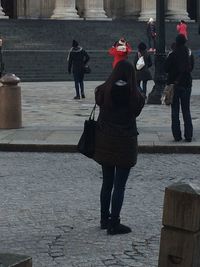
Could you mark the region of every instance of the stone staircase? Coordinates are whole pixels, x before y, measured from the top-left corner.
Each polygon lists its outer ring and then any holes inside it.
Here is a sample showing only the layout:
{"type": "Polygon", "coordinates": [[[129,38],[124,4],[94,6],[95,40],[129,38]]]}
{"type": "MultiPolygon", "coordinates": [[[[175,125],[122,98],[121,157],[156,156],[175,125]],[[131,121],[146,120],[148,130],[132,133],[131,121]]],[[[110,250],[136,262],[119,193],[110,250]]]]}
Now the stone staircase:
{"type": "MultiPolygon", "coordinates": [[[[135,51],[137,48],[137,44],[141,41],[147,42],[146,37],[146,22],[125,21],[72,21],[38,20],[0,20],[0,27],[2,36],[4,41],[3,50],[3,59],[5,66],[5,72],[10,72],[14,73],[24,81],[41,81],[72,80],[72,76],[68,75],[67,70],[67,55],[71,45],[72,39],[76,39],[88,52],[91,58],[90,63],[92,73],[85,76],[85,80],[104,80],[108,76],[112,69],[111,67],[112,59],[107,52],[108,48],[117,40],[122,36],[126,37],[135,51]]],[[[192,48],[196,59],[196,63],[193,78],[200,78],[199,65],[200,67],[199,49],[200,37],[198,34],[198,28],[196,23],[189,23],[189,41],[188,45],[192,48]]],[[[168,49],[176,36],[176,23],[166,23],[166,48],[168,49]]],[[[134,53],[132,53],[129,59],[133,61],[134,53]]]]}

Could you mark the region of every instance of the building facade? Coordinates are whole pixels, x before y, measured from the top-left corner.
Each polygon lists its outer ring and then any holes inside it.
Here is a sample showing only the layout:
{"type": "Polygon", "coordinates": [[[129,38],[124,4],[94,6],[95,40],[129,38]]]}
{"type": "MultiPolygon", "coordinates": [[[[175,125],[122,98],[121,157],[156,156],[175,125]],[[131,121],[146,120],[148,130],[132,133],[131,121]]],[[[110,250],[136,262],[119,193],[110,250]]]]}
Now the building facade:
{"type": "MultiPolygon", "coordinates": [[[[0,19],[10,18],[23,19],[48,19],[71,20],[79,20],[83,19],[90,20],[109,20],[121,18],[126,19],[130,19],[142,21],[146,21],[151,17],[156,18],[156,0],[36,0],[1,0],[0,15],[0,19]]],[[[166,20],[175,21],[182,19],[188,21],[193,20],[197,18],[197,0],[166,0],[166,20]]]]}

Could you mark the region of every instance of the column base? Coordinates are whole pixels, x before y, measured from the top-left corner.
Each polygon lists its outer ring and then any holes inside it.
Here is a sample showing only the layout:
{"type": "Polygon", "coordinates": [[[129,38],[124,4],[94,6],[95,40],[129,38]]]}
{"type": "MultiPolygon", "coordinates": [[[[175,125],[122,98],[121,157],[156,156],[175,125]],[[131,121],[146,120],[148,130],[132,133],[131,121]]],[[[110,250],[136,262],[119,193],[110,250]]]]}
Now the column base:
{"type": "Polygon", "coordinates": [[[109,17],[105,18],[107,17],[98,17],[100,18],[96,17],[86,17],[83,19],[90,21],[94,20],[97,21],[112,21],[112,18],[107,18],[109,17]]]}
{"type": "Polygon", "coordinates": [[[7,16],[0,15],[0,17],[1,21],[3,19],[9,19],[9,17],[7,16]]]}
{"type": "Polygon", "coordinates": [[[65,17],[53,16],[49,19],[56,20],[83,20],[83,18],[79,18],[78,16],[78,18],[74,17],[66,17],[68,18],[65,17]]]}
{"type": "Polygon", "coordinates": [[[95,9],[93,10],[85,10],[84,15],[85,20],[113,20],[110,18],[108,18],[104,11],[101,9],[97,10],[99,9],[95,9]]]}
{"type": "Polygon", "coordinates": [[[176,11],[167,11],[166,14],[166,19],[172,21],[181,21],[179,20],[191,21],[191,20],[188,15],[188,13],[184,10],[180,10],[176,11]]]}
{"type": "Polygon", "coordinates": [[[156,11],[155,10],[151,10],[146,12],[145,11],[140,13],[140,15],[138,19],[140,21],[148,21],[150,17],[151,19],[152,17],[155,21],[156,19],[156,11]]]}

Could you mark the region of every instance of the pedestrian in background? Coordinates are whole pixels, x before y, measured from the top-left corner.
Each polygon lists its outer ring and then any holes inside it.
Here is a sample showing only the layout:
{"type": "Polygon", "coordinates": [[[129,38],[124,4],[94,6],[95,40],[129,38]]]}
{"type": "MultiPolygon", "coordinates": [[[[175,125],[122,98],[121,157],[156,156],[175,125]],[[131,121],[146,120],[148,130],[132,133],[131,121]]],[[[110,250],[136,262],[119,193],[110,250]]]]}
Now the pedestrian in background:
{"type": "Polygon", "coordinates": [[[74,99],[80,99],[80,95],[83,98],[85,98],[84,85],[84,66],[86,65],[90,58],[86,51],[81,47],[79,45],[77,41],[73,39],[72,43],[72,47],[69,53],[68,58],[68,73],[71,74],[71,68],[72,70],[75,84],[76,96],[75,95],[74,99]]]}
{"type": "Polygon", "coordinates": [[[183,20],[181,20],[177,25],[176,27],[178,34],[181,34],[185,36],[186,40],[188,40],[188,31],[186,22],[183,20]]]}
{"type": "Polygon", "coordinates": [[[149,47],[149,51],[154,52],[156,51],[156,26],[153,18],[152,19],[151,17],[147,23],[147,31],[146,29],[147,33],[148,43],[149,47]]]}
{"type": "Polygon", "coordinates": [[[129,43],[122,37],[119,41],[115,42],[113,46],[109,49],[109,54],[114,57],[114,60],[112,65],[113,67],[114,68],[118,62],[122,60],[126,60],[128,59],[128,55],[131,53],[132,49],[129,43]]]}
{"type": "Polygon", "coordinates": [[[168,56],[165,63],[165,70],[168,74],[167,80],[167,84],[174,84],[174,93],[173,102],[171,106],[171,117],[172,123],[171,127],[173,136],[175,141],[182,141],[182,136],[179,116],[180,108],[181,107],[184,123],[184,133],[185,141],[190,142],[192,141],[193,133],[193,128],[190,110],[190,101],[192,85],[192,79],[191,72],[194,66],[194,58],[192,54],[190,49],[185,45],[186,39],[184,35],[181,34],[176,37],[176,45],[174,49],[168,56]]]}
{"type": "Polygon", "coordinates": [[[152,80],[152,76],[150,70],[148,69],[152,66],[152,62],[150,54],[148,54],[147,49],[147,47],[145,43],[141,42],[138,46],[138,51],[135,56],[134,61],[135,68],[136,70],[136,74],[137,86],[138,88],[144,96],[146,99],[147,89],[147,84],[148,80],[152,80]],[[141,69],[137,69],[137,63],[138,61],[142,56],[144,61],[144,65],[141,69]],[[142,82],[142,86],[141,84],[142,82]]]}
{"type": "Polygon", "coordinates": [[[126,183],[131,169],[136,164],[137,158],[137,133],[136,118],[140,113],[144,105],[144,99],[136,87],[135,72],[133,65],[129,62],[125,60],[118,62],[110,76],[106,81],[106,82],[96,88],[95,93],[95,99],[100,108],[99,116],[97,121],[96,140],[94,159],[102,166],[103,180],[100,197],[101,211],[101,219],[100,223],[101,229],[107,229],[107,234],[111,235],[120,234],[125,234],[131,232],[131,228],[120,223],[120,214],[123,202],[126,183]]]}

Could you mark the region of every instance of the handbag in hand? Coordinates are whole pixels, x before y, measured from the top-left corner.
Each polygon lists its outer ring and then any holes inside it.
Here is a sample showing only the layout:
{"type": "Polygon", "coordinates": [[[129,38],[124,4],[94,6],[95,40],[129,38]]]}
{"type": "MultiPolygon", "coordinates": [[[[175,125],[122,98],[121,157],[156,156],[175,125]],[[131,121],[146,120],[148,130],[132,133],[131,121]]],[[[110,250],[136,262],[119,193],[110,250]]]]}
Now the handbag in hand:
{"type": "Polygon", "coordinates": [[[91,73],[91,69],[89,65],[85,65],[84,68],[84,73],[87,74],[91,73]]]}
{"type": "Polygon", "coordinates": [[[171,105],[173,103],[174,91],[174,84],[168,84],[170,85],[166,85],[164,89],[163,94],[161,98],[161,103],[167,105],[171,105]]]}
{"type": "Polygon", "coordinates": [[[136,68],[137,70],[141,70],[145,65],[144,57],[142,56],[137,55],[139,56],[138,60],[136,64],[136,68]]]}
{"type": "Polygon", "coordinates": [[[82,154],[90,158],[92,158],[94,154],[95,148],[95,131],[96,127],[95,114],[96,104],[95,104],[90,115],[88,120],[85,120],[84,125],[84,129],[77,146],[77,150],[82,154]]]}

